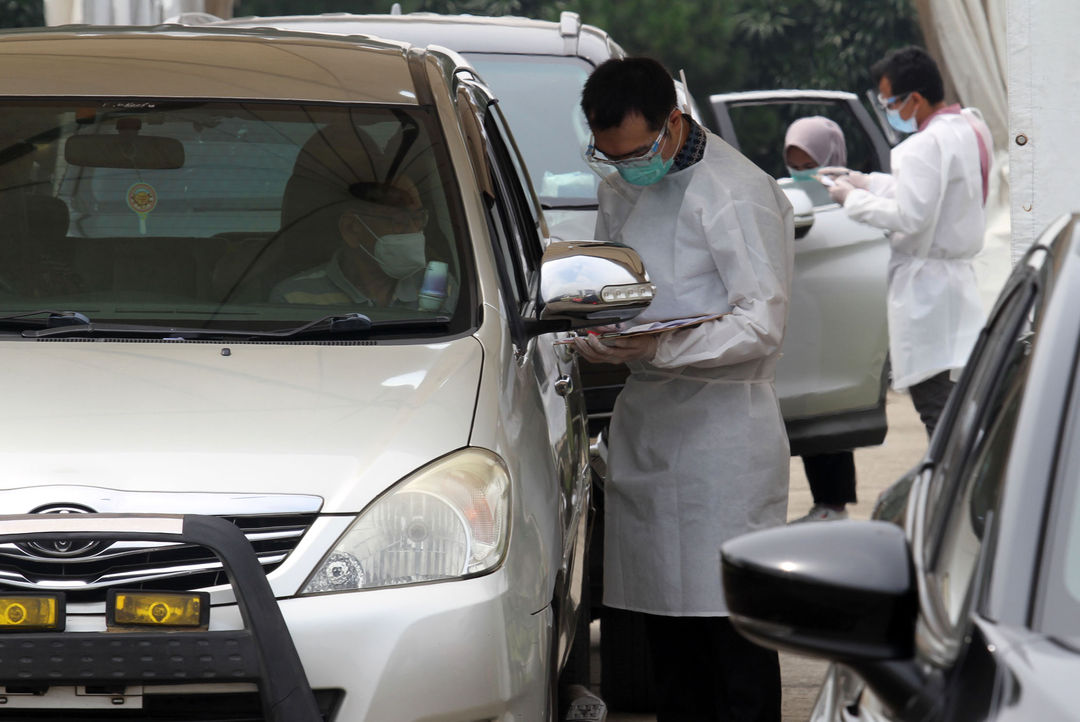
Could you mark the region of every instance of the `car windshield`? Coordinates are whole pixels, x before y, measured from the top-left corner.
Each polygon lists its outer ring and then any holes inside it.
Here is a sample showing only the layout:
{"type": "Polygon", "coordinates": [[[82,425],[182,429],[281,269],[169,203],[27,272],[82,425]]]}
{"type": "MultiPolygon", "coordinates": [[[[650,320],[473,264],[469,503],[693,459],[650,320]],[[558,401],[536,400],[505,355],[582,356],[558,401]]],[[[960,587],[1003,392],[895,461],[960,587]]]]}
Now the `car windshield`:
{"type": "Polygon", "coordinates": [[[78,313],[96,323],[262,331],[294,327],[328,316],[362,313],[378,327],[409,326],[415,335],[455,331],[468,321],[468,276],[460,207],[448,175],[445,147],[427,112],[410,107],[152,100],[111,100],[6,101],[0,133],[0,315],[10,316],[46,308],[78,313]]]}
{"type": "Polygon", "coordinates": [[[570,208],[595,206],[598,178],[589,168],[582,155],[591,133],[579,104],[582,88],[593,67],[580,58],[571,57],[467,53],[468,58],[497,95],[527,165],[537,193],[546,208],[570,208]]]}

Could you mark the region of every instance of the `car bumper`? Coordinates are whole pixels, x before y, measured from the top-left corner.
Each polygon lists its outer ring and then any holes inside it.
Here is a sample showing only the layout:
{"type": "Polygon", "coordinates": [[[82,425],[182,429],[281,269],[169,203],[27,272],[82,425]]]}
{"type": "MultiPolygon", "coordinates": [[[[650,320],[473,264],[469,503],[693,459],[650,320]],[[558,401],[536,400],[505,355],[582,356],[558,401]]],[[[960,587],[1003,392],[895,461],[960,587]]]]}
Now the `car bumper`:
{"type": "Polygon", "coordinates": [[[502,570],[476,579],[399,588],[312,596],[282,600],[280,604],[312,689],[344,689],[343,702],[335,719],[339,722],[370,720],[423,720],[427,722],[455,722],[541,720],[545,708],[552,618],[550,607],[539,611],[524,609],[507,584],[502,570]]]}

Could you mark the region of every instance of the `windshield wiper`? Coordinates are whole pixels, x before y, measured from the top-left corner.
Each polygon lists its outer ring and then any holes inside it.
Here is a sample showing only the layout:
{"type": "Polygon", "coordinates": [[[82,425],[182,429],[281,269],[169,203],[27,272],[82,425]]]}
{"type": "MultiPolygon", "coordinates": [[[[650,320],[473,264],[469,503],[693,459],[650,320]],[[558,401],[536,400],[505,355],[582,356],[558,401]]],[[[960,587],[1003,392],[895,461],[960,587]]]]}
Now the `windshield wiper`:
{"type": "Polygon", "coordinates": [[[16,329],[59,328],[74,326],[82,327],[91,324],[90,318],[78,311],[65,310],[40,309],[32,311],[0,316],[0,327],[7,327],[16,329]]]}
{"type": "Polygon", "coordinates": [[[438,330],[444,330],[450,324],[451,318],[444,316],[429,318],[411,318],[374,321],[359,312],[342,315],[330,315],[304,324],[295,328],[279,331],[262,333],[259,337],[291,338],[304,335],[319,333],[339,333],[362,332],[376,333],[383,332],[438,330]]]}
{"type": "Polygon", "coordinates": [[[95,323],[87,321],[78,325],[57,326],[23,330],[21,335],[28,338],[58,337],[80,334],[118,336],[151,336],[180,341],[223,337],[245,339],[287,339],[316,334],[329,334],[333,335],[382,331],[438,329],[444,329],[451,320],[447,317],[423,318],[385,321],[373,321],[366,315],[358,313],[328,315],[291,328],[268,331],[240,329],[219,329],[95,323]]]}
{"type": "Polygon", "coordinates": [[[320,332],[335,334],[340,333],[367,331],[373,326],[372,320],[366,315],[357,313],[327,315],[293,328],[285,329],[279,331],[261,332],[259,337],[284,338],[291,338],[309,333],[320,332]]]}

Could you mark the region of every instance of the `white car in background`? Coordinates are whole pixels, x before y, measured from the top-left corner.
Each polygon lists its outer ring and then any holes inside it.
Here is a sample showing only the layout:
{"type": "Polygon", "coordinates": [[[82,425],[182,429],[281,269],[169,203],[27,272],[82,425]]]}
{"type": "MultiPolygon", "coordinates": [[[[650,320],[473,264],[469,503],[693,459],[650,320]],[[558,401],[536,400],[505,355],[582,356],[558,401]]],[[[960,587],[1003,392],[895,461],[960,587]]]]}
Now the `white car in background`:
{"type": "Polygon", "coordinates": [[[887,430],[884,407],[888,376],[885,292],[889,250],[883,230],[852,221],[818,181],[795,182],[788,176],[782,155],[784,134],[789,124],[801,116],[820,115],[833,119],[844,130],[849,167],[863,172],[888,171],[890,147],[878,124],[855,95],[849,92],[813,90],[779,90],[713,94],[710,99],[719,135],[775,178],[796,204],[809,200],[813,213],[803,216],[801,229],[797,223],[795,266],[788,325],[775,379],[794,455],[851,449],[881,443],[887,430]]]}

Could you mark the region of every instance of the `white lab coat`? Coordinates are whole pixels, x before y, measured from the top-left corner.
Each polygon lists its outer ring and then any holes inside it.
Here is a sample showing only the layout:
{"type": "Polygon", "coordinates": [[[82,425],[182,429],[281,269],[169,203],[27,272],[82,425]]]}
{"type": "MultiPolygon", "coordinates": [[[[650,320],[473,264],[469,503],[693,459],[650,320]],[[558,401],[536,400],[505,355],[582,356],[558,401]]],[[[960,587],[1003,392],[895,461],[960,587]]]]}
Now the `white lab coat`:
{"type": "Polygon", "coordinates": [[[662,334],[654,361],[630,364],[631,374],[615,405],[610,432],[609,479],[605,487],[604,603],[613,607],[672,616],[726,616],[720,577],[720,545],[736,535],[785,523],[788,489],[789,447],[773,381],[786,321],[793,262],[792,208],[773,180],[716,136],[709,134],[704,159],[645,188],[628,185],[615,175],[600,187],[597,238],[629,244],[640,254],[657,289],[654,302],[634,323],[730,311],[728,316],[691,329],[662,334]]]}
{"type": "Polygon", "coordinates": [[[926,127],[900,143],[891,153],[892,174],[873,173],[869,190],[853,189],[843,205],[850,218],[890,231],[891,256],[888,276],[887,311],[893,386],[901,390],[942,372],[963,368],[986,317],[977,287],[973,259],[982,247],[985,222],[978,142],[969,119],[960,113],[934,115],[926,127]]]}

